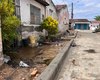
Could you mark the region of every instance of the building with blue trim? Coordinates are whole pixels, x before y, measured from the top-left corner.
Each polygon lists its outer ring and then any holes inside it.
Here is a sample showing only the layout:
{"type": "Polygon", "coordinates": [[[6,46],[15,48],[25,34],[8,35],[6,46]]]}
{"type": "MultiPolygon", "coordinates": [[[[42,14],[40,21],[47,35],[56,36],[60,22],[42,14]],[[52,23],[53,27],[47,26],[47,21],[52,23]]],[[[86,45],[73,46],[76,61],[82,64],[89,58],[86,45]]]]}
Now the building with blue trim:
{"type": "Polygon", "coordinates": [[[89,30],[90,28],[89,27],[90,21],[89,21],[86,19],[70,19],[70,23],[71,27],[75,28],[73,29],[85,30],[89,30]]]}

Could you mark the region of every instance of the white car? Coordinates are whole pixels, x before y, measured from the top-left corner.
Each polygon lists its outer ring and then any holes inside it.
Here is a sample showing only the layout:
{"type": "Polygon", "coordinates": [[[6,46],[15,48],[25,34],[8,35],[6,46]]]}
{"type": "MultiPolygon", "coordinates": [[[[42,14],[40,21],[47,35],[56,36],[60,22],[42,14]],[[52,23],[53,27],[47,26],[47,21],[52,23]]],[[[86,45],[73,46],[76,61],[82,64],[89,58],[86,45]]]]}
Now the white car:
{"type": "Polygon", "coordinates": [[[97,27],[92,27],[91,29],[93,33],[96,31],[97,27]]]}

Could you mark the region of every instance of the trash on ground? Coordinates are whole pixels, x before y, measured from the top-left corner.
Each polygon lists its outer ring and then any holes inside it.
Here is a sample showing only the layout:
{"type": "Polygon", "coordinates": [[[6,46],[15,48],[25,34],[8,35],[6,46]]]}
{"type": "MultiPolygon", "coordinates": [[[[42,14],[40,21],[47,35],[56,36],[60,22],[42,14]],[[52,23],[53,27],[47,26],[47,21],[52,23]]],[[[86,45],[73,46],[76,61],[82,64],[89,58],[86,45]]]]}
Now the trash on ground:
{"type": "Polygon", "coordinates": [[[20,61],[19,66],[22,67],[26,67],[26,68],[30,66],[28,65],[22,61],[20,61]]]}

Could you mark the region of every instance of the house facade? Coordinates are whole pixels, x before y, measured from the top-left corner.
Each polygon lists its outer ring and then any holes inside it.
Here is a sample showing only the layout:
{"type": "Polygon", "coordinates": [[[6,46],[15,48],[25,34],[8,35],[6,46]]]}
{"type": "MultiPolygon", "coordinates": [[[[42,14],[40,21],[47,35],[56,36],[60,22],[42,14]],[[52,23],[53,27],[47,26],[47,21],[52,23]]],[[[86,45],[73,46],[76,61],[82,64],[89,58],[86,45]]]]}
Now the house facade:
{"type": "Polygon", "coordinates": [[[45,2],[45,1],[42,3],[43,0],[38,1],[40,0],[20,0],[20,8],[21,18],[22,24],[26,25],[30,25],[35,26],[39,25],[46,16],[44,15],[46,15],[46,11],[45,6],[49,5],[47,4],[49,3],[44,4],[45,2]],[[41,2],[40,3],[40,1],[41,1],[41,2]]]}
{"type": "Polygon", "coordinates": [[[59,30],[59,32],[64,32],[69,29],[69,14],[67,5],[56,5],[56,7],[58,18],[59,26],[58,24],[59,30]]]}
{"type": "Polygon", "coordinates": [[[56,7],[53,2],[52,0],[46,0],[49,4],[49,6],[46,6],[46,17],[50,16],[57,20],[58,20],[57,11],[56,12],[56,7]]]}
{"type": "Polygon", "coordinates": [[[71,25],[74,29],[85,30],[89,30],[90,29],[89,26],[90,22],[86,19],[70,19],[70,23],[71,25]]]}
{"type": "Polygon", "coordinates": [[[15,12],[16,16],[20,18],[21,22],[21,25],[20,30],[22,35],[22,39],[25,38],[27,38],[30,34],[34,34],[32,33],[34,32],[36,27],[39,27],[44,18],[46,18],[46,6],[50,6],[49,5],[45,0],[14,0],[15,4],[15,12]]]}
{"type": "Polygon", "coordinates": [[[100,21],[90,21],[90,26],[89,24],[90,30],[95,30],[96,28],[100,28],[100,21]]]}
{"type": "Polygon", "coordinates": [[[58,20],[59,24],[58,26],[59,30],[59,32],[65,32],[69,27],[68,28],[69,24],[69,16],[68,9],[67,5],[59,5],[55,6],[52,0],[14,0],[15,4],[15,12],[16,16],[20,18],[21,20],[21,25],[20,30],[22,34],[22,39],[25,38],[26,38],[32,33],[33,35],[33,31],[34,33],[36,27],[39,27],[41,23],[44,19],[45,18],[49,16],[51,16],[55,19],[58,20]]]}
{"type": "Polygon", "coordinates": [[[14,0],[15,2],[16,7],[15,8],[16,12],[16,16],[20,18],[21,20],[22,25],[25,26],[39,26],[43,20],[45,18],[49,16],[51,16],[55,19],[57,20],[58,18],[57,17],[56,8],[52,0],[14,0]]]}

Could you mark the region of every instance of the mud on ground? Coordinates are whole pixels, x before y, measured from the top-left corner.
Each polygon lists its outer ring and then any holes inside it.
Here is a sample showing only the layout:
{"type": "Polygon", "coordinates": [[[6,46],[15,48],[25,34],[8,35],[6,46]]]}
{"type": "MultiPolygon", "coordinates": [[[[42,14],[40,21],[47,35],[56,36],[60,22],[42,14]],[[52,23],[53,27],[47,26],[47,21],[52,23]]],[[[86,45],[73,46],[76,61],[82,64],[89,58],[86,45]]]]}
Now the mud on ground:
{"type": "Polygon", "coordinates": [[[50,45],[45,45],[35,48],[26,47],[22,48],[17,52],[19,53],[14,53],[12,54],[14,55],[10,54],[12,60],[13,61],[9,62],[9,66],[8,64],[4,64],[0,69],[0,80],[35,80],[43,71],[49,64],[59,52],[65,45],[70,39],[66,39],[68,40],[63,40],[59,42],[55,42],[50,45]],[[29,68],[25,68],[19,67],[19,62],[22,61],[29,65],[30,66],[29,68]],[[37,73],[33,76],[31,76],[31,74],[33,71],[35,67],[37,69],[37,73]]]}

